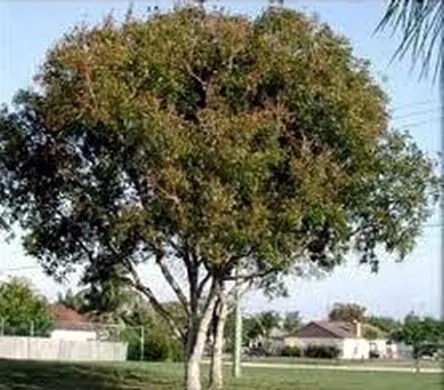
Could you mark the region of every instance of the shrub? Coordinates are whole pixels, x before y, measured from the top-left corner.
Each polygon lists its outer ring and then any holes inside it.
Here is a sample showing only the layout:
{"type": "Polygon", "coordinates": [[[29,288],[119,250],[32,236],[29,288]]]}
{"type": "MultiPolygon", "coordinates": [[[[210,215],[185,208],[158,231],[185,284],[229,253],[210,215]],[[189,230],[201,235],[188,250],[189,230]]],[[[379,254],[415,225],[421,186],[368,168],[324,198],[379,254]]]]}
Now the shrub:
{"type": "Polygon", "coordinates": [[[307,346],[304,351],[304,356],[311,358],[331,359],[335,359],[339,357],[340,351],[338,347],[334,346],[312,345],[307,346]]]}
{"type": "Polygon", "coordinates": [[[175,362],[180,362],[184,361],[184,349],[183,345],[180,341],[175,339],[171,339],[170,342],[170,349],[169,360],[171,360],[175,362]]]}
{"type": "Polygon", "coordinates": [[[301,352],[299,347],[295,346],[286,346],[282,349],[281,354],[281,356],[286,357],[299,357],[301,356],[301,352]]]}
{"type": "MultiPolygon", "coordinates": [[[[183,347],[179,341],[172,338],[153,329],[146,329],[145,332],[144,351],[143,360],[150,361],[165,361],[169,360],[174,361],[183,361],[183,347]]],[[[141,341],[139,332],[131,331],[126,334],[124,339],[128,344],[127,360],[140,360],[140,343],[141,341]]]]}

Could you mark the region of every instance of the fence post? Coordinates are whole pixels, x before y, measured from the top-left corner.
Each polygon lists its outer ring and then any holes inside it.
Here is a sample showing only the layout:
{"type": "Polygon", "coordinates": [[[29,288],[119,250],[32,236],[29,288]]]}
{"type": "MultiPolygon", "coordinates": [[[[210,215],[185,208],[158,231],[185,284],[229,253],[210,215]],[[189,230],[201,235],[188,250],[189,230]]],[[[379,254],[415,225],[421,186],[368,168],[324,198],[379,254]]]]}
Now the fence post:
{"type": "Polygon", "coordinates": [[[120,332],[120,328],[118,325],[116,332],[116,341],[119,342],[120,340],[120,336],[121,330],[120,332]]]}
{"type": "Polygon", "coordinates": [[[34,322],[32,319],[30,322],[30,336],[33,337],[34,337],[34,322]]]}
{"type": "Polygon", "coordinates": [[[140,344],[140,360],[143,361],[144,359],[144,352],[145,334],[144,327],[142,326],[140,326],[141,331],[140,344]]]}

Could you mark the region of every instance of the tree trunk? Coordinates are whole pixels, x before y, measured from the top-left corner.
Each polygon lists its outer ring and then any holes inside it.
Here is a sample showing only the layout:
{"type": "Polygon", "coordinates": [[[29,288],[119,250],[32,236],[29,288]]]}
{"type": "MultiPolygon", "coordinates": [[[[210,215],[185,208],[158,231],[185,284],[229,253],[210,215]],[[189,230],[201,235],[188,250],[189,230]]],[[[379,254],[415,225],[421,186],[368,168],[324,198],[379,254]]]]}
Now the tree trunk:
{"type": "Polygon", "coordinates": [[[413,349],[413,354],[415,366],[415,372],[418,373],[420,372],[420,362],[421,350],[419,346],[414,346],[413,349]]]}
{"type": "Polygon", "coordinates": [[[210,297],[199,321],[195,320],[191,320],[189,323],[189,328],[187,334],[187,352],[185,370],[185,390],[201,390],[200,364],[205,345],[207,333],[212,317],[217,297],[215,294],[214,296],[210,297]]]}
{"type": "Polygon", "coordinates": [[[210,377],[209,388],[215,390],[219,390],[223,388],[223,367],[222,362],[224,338],[224,331],[227,314],[227,303],[224,295],[219,298],[215,313],[215,325],[213,329],[213,345],[211,362],[210,369],[210,377]]]}
{"type": "Polygon", "coordinates": [[[415,360],[415,371],[416,373],[420,373],[420,362],[419,357],[416,357],[415,360]]]}
{"type": "Polygon", "coordinates": [[[194,356],[190,357],[186,363],[186,379],[185,390],[201,390],[200,366],[200,357],[194,356]]]}

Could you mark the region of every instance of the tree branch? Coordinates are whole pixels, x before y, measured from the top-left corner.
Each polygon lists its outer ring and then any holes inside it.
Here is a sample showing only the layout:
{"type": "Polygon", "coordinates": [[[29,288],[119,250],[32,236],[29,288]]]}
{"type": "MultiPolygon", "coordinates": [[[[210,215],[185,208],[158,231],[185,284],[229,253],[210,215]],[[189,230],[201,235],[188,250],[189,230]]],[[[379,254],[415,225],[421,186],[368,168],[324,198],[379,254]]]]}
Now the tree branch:
{"type": "Polygon", "coordinates": [[[178,338],[185,341],[185,333],[179,328],[174,320],[170,314],[155,297],[151,289],[139,282],[135,282],[128,278],[123,278],[123,280],[137,291],[141,293],[145,296],[156,311],[163,317],[167,324],[176,336],[178,338]]]}
{"type": "Polygon", "coordinates": [[[122,280],[124,281],[132,287],[137,291],[143,294],[148,300],[153,307],[164,319],[167,323],[170,328],[174,333],[177,337],[183,340],[185,339],[185,333],[179,328],[171,315],[156,298],[154,294],[151,289],[143,284],[136,270],[131,262],[127,258],[124,261],[126,267],[132,278],[123,277],[122,280]]]}
{"type": "Polygon", "coordinates": [[[273,273],[278,272],[278,269],[274,268],[272,268],[265,271],[258,272],[250,274],[244,275],[232,276],[228,276],[223,279],[226,281],[232,281],[236,280],[243,281],[251,281],[257,278],[259,278],[267,276],[273,273]]]}
{"type": "Polygon", "coordinates": [[[190,310],[188,301],[179,284],[174,277],[168,268],[164,261],[164,256],[162,251],[156,249],[155,254],[155,259],[156,263],[159,267],[164,277],[171,287],[177,296],[180,302],[183,306],[187,314],[189,314],[190,310]]]}
{"type": "Polygon", "coordinates": [[[198,285],[197,292],[197,296],[200,297],[203,292],[204,289],[211,277],[212,276],[210,272],[208,270],[207,273],[204,277],[200,282],[198,285]]]}
{"type": "Polygon", "coordinates": [[[185,68],[190,76],[200,83],[204,91],[207,89],[207,83],[193,71],[190,65],[186,62],[184,62],[185,68]]]}

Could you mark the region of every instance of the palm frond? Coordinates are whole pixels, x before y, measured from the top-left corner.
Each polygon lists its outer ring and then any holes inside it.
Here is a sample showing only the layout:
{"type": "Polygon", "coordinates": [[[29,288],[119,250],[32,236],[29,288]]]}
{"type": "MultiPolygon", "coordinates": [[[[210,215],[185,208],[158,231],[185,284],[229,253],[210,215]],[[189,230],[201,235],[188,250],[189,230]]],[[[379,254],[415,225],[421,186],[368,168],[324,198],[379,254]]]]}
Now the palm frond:
{"type": "Polygon", "coordinates": [[[444,0],[391,0],[383,17],[377,27],[375,32],[379,32],[388,28],[392,30],[392,34],[400,30],[402,36],[401,41],[392,59],[403,58],[409,51],[412,56],[412,66],[421,65],[421,75],[427,75],[431,69],[431,65],[434,61],[435,77],[441,72],[444,65],[444,0]]]}

